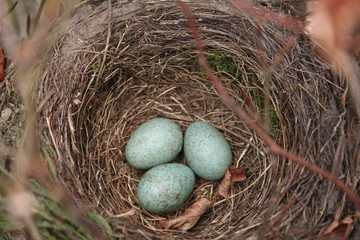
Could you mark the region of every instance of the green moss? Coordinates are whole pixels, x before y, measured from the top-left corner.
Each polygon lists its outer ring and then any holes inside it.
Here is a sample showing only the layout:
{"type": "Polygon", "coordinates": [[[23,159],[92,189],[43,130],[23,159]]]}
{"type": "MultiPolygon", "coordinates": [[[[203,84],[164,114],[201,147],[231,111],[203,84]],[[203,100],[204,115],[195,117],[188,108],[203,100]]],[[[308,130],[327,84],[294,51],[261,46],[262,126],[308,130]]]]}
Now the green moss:
{"type": "Polygon", "coordinates": [[[100,63],[98,62],[93,64],[92,63],[91,67],[94,72],[98,71],[100,67],[100,63]]]}
{"type": "Polygon", "coordinates": [[[253,83],[257,85],[261,85],[262,84],[259,78],[251,68],[250,67],[249,68],[250,64],[246,62],[244,64],[245,72],[247,75],[251,83],[253,83]]]}
{"type": "MultiPolygon", "coordinates": [[[[260,87],[264,87],[262,83],[257,75],[250,66],[250,64],[246,62],[241,63],[242,70],[238,69],[239,64],[237,59],[231,56],[223,51],[219,49],[211,49],[207,51],[207,59],[210,66],[216,73],[226,78],[229,78],[229,76],[237,80],[232,83],[238,85],[243,85],[242,83],[244,74],[246,74],[249,81],[247,84],[251,85],[247,89],[247,93],[256,107],[257,107],[259,113],[263,116],[265,113],[265,97],[263,92],[258,89],[260,87]]],[[[280,121],[274,106],[271,104],[267,107],[268,109],[269,129],[270,134],[277,139],[280,135],[281,131],[281,126],[280,121]]],[[[200,71],[198,75],[203,78],[207,77],[204,72],[200,71]]],[[[197,54],[192,59],[193,63],[197,62],[197,54]]]]}
{"type": "Polygon", "coordinates": [[[225,54],[222,50],[217,49],[212,51],[207,54],[207,58],[208,62],[212,69],[216,71],[217,72],[221,72],[225,75],[227,74],[235,78],[237,76],[238,72],[237,62],[234,58],[229,56],[225,54]]]}
{"type": "MultiPolygon", "coordinates": [[[[209,49],[207,53],[206,52],[207,60],[212,70],[218,73],[222,76],[227,77],[232,76],[230,77],[236,78],[236,77],[238,73],[237,61],[235,58],[228,55],[223,51],[219,49],[212,49],[214,50],[210,50],[209,49]]],[[[198,55],[194,54],[191,58],[190,60],[191,64],[197,64],[198,62],[198,55]]],[[[201,69],[197,75],[203,78],[206,78],[206,75],[201,69]]]]}

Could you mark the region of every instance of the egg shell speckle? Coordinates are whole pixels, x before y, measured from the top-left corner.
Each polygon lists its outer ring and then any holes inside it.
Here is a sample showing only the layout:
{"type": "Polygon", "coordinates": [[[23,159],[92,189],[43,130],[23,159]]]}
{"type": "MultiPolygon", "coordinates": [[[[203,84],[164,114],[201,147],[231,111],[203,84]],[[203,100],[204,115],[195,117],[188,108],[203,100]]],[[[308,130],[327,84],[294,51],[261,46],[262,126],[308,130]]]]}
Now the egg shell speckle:
{"type": "Polygon", "coordinates": [[[217,180],[223,177],[228,167],[232,161],[232,152],[229,144],[221,132],[214,127],[202,121],[198,121],[191,124],[186,130],[184,138],[184,151],[187,163],[192,170],[199,176],[208,180],[217,180]]]}
{"type": "Polygon", "coordinates": [[[195,181],[195,176],[192,170],[185,165],[176,163],[167,163],[155,167],[147,171],[141,178],[137,188],[137,197],[139,202],[147,211],[158,214],[161,213],[170,213],[176,210],[184,203],[191,193],[194,187],[195,181]]]}
{"type": "Polygon", "coordinates": [[[127,160],[130,165],[138,169],[147,169],[172,161],[182,149],[183,139],[183,135],[179,126],[171,120],[166,118],[154,118],[142,124],[134,131],[127,143],[125,150],[125,155],[127,160]]]}

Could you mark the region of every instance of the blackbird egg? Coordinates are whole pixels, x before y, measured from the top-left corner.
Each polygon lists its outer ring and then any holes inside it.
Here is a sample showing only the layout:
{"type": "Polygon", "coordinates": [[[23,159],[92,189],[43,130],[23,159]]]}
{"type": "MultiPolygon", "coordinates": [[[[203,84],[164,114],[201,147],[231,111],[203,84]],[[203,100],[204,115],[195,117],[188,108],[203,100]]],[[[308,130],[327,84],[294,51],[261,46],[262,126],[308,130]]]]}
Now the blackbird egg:
{"type": "Polygon", "coordinates": [[[223,177],[228,167],[232,161],[232,154],[230,146],[225,138],[220,131],[219,131],[214,127],[202,121],[198,121],[191,124],[186,130],[184,138],[184,151],[187,163],[192,170],[199,176],[208,180],[217,180],[223,177]]]}
{"type": "Polygon", "coordinates": [[[175,158],[182,148],[183,140],[183,135],[179,126],[171,120],[166,118],[154,118],[142,124],[133,132],[125,148],[125,155],[127,160],[130,165],[138,169],[148,169],[158,165],[166,163],[171,161],[175,158]]]}
{"type": "Polygon", "coordinates": [[[167,163],[155,167],[147,171],[140,180],[137,189],[137,197],[140,204],[143,207],[149,212],[158,214],[161,213],[170,213],[176,210],[184,203],[191,193],[194,187],[195,181],[195,176],[192,170],[185,165],[176,163],[167,163]]]}

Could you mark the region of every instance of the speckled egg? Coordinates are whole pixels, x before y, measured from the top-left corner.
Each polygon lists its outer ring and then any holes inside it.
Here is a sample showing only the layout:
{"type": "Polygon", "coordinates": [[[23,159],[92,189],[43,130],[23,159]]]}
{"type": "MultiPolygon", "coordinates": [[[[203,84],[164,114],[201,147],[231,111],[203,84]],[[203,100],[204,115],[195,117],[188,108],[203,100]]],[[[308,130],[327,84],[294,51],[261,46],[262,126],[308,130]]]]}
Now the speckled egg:
{"type": "Polygon", "coordinates": [[[232,161],[232,152],[229,144],[221,132],[214,127],[202,121],[198,121],[191,124],[186,130],[184,138],[184,151],[187,163],[192,170],[199,176],[208,180],[217,180],[223,177],[228,167],[232,161]]]}
{"type": "Polygon", "coordinates": [[[127,160],[130,165],[138,169],[148,169],[171,161],[175,158],[182,148],[183,140],[183,135],[179,126],[172,120],[165,118],[154,118],[142,124],[133,132],[125,148],[125,155],[127,160]]]}
{"type": "Polygon", "coordinates": [[[140,205],[150,212],[158,214],[161,213],[169,213],[174,211],[184,203],[191,193],[194,187],[195,181],[195,176],[192,170],[185,165],[176,163],[167,163],[155,167],[147,171],[141,178],[137,188],[137,197],[140,205]]]}

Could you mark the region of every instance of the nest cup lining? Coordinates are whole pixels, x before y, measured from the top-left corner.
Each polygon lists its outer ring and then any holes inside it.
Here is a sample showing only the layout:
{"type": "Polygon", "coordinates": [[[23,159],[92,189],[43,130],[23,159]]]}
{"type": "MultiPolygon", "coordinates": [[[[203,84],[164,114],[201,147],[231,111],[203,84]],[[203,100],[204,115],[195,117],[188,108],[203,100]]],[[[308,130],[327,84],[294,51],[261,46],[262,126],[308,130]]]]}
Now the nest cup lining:
{"type": "MultiPolygon", "coordinates": [[[[111,16],[106,2],[95,5],[88,3],[79,7],[63,32],[39,83],[38,102],[46,98],[48,92],[55,92],[42,108],[41,115],[51,119],[42,133],[43,138],[57,153],[57,166],[63,182],[68,185],[74,196],[82,198],[105,216],[115,219],[119,235],[130,236],[123,228],[132,229],[134,236],[147,236],[180,237],[188,239],[230,237],[241,236],[245,238],[254,235],[265,216],[269,216],[270,224],[276,224],[270,235],[279,237],[293,235],[299,238],[314,234],[329,221],[322,216],[314,218],[311,214],[321,207],[314,195],[314,186],[320,179],[281,159],[269,155],[262,141],[237,117],[224,105],[196,63],[196,52],[183,13],[170,1],[147,3],[122,1],[113,3],[111,16]],[[140,208],[135,193],[137,183],[144,171],[137,170],[128,165],[124,155],[125,145],[132,132],[142,123],[154,117],[167,117],[177,122],[183,131],[194,121],[203,120],[219,129],[230,143],[233,155],[233,165],[247,167],[247,180],[232,187],[229,199],[220,200],[201,218],[196,226],[187,233],[161,229],[158,225],[158,220],[173,217],[181,213],[200,196],[212,197],[218,183],[212,181],[197,188],[189,199],[174,215],[153,215],[140,208]],[[286,203],[294,195],[299,198],[278,225],[275,221],[286,203]],[[111,23],[110,36],[107,22],[111,23]],[[301,229],[306,222],[308,229],[301,229]],[[312,207],[304,211],[304,206],[312,207]],[[293,228],[287,227],[290,222],[293,228]]],[[[310,125],[316,129],[321,129],[335,124],[325,119],[334,119],[339,111],[333,104],[335,97],[330,95],[342,87],[334,88],[325,80],[329,73],[316,59],[304,58],[311,52],[296,45],[284,58],[271,80],[270,98],[274,115],[284,147],[315,161],[321,156],[326,160],[318,165],[326,167],[335,145],[332,141],[325,146],[325,140],[332,132],[306,132],[310,121],[305,116],[311,116],[310,125]],[[331,110],[331,115],[319,108],[319,103],[331,110]],[[315,78],[322,90],[313,85],[315,78]],[[323,153],[319,154],[320,147],[325,147],[323,153]],[[323,91],[329,91],[329,95],[322,95],[323,91]],[[315,148],[307,149],[317,142],[315,148]]],[[[246,108],[242,99],[245,92],[262,112],[261,102],[264,98],[263,77],[259,68],[256,27],[252,22],[241,16],[232,13],[225,2],[202,1],[191,5],[199,24],[206,51],[221,60],[231,59],[235,67],[231,75],[214,62],[216,75],[222,79],[225,88],[238,104],[246,108]]],[[[273,27],[264,25],[263,37],[269,61],[282,47],[290,35],[273,27]]],[[[184,157],[181,153],[174,161],[182,162],[184,157]]]]}

